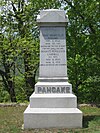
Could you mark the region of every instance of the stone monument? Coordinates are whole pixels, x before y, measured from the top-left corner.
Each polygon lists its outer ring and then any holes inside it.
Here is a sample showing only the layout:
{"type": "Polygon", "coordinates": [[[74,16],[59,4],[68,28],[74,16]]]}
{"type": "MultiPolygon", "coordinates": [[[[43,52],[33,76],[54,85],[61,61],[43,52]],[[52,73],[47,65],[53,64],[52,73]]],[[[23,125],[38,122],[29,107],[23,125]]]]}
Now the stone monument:
{"type": "Polygon", "coordinates": [[[54,9],[50,9],[48,10],[44,10],[40,11],[40,16],[38,16],[37,21],[40,28],[40,57],[39,76],[39,80],[35,85],[35,91],[30,97],[30,103],[24,113],[24,127],[25,129],[30,128],[48,128],[52,127],[65,128],[81,128],[82,126],[82,113],[77,107],[77,98],[72,92],[72,86],[69,82],[68,84],[67,71],[67,66],[66,61],[67,63],[66,54],[66,37],[65,28],[67,20],[65,16],[65,14],[63,10],[54,9]]]}

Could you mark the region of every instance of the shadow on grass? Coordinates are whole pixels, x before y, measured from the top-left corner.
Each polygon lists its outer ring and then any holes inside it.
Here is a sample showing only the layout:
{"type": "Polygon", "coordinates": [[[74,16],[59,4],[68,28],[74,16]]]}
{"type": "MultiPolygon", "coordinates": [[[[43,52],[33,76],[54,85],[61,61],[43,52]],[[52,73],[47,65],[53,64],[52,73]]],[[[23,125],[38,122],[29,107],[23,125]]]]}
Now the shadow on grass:
{"type": "Polygon", "coordinates": [[[94,115],[90,116],[83,116],[83,128],[88,128],[90,120],[91,121],[93,121],[99,117],[100,117],[100,115],[94,115]]]}

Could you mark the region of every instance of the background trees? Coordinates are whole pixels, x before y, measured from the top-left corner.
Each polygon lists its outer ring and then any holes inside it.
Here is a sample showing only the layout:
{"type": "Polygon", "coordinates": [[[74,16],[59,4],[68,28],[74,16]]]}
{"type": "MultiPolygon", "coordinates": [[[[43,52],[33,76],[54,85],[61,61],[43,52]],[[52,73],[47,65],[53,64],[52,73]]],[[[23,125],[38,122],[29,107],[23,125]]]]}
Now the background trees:
{"type": "Polygon", "coordinates": [[[100,50],[100,37],[99,30],[100,26],[99,19],[100,17],[99,12],[99,8],[100,4],[98,0],[84,0],[86,1],[76,0],[71,1],[67,0],[64,0],[65,4],[66,4],[65,9],[66,10],[68,10],[67,14],[69,19],[69,22],[67,28],[67,39],[68,59],[68,70],[70,82],[73,84],[74,91],[80,98],[80,100],[90,102],[95,102],[100,101],[100,87],[99,89],[100,81],[100,73],[99,71],[100,67],[100,63],[99,59],[100,55],[99,48],[100,50]],[[97,96],[98,94],[98,98],[97,96]]]}
{"type": "MultiPolygon", "coordinates": [[[[39,34],[38,29],[36,23],[36,18],[39,13],[40,9],[51,8],[57,8],[61,5],[58,1],[54,0],[47,0],[49,1],[43,0],[32,1],[18,0],[10,0],[6,1],[4,0],[0,3],[1,7],[1,12],[0,17],[1,21],[1,41],[0,56],[0,60],[1,64],[0,71],[1,80],[10,96],[11,101],[14,102],[18,101],[21,98],[20,95],[23,97],[28,100],[30,95],[31,95],[34,90],[35,81],[36,73],[38,68],[39,60],[39,40],[38,38],[39,34]],[[25,86],[21,84],[22,81],[25,86]],[[21,95],[22,91],[23,95],[21,95]],[[21,86],[17,85],[20,84],[21,86]],[[19,88],[16,87],[19,86],[19,88]],[[17,94],[20,93],[19,95],[17,94]]],[[[3,92],[4,91],[2,87],[1,92],[3,92]]]]}
{"type": "Polygon", "coordinates": [[[100,71],[99,73],[100,65],[100,51],[99,53],[100,45],[100,37],[99,30],[100,25],[99,18],[100,18],[99,11],[99,0],[83,0],[85,1],[79,0],[37,0],[35,1],[31,0],[27,1],[23,0],[7,0],[9,1],[2,0],[0,3],[1,6],[0,11],[1,12],[0,17],[0,76],[0,85],[3,85],[0,88],[0,101],[6,101],[10,99],[13,102],[20,101],[24,101],[28,99],[31,94],[34,90],[34,83],[35,85],[39,61],[39,38],[38,40],[39,33],[38,28],[36,24],[36,18],[39,13],[40,9],[55,8],[63,8],[68,16],[69,21],[66,27],[67,44],[68,70],[68,76],[70,81],[73,85],[73,91],[76,93],[80,100],[80,102],[100,102],[100,71]]]}

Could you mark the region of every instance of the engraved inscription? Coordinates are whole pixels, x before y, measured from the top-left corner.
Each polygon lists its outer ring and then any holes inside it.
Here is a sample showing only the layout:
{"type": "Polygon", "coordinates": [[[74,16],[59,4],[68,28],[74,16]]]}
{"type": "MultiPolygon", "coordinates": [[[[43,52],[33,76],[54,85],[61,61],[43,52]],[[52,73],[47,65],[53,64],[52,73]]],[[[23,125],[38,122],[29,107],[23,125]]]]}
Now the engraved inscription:
{"type": "Polygon", "coordinates": [[[39,94],[46,93],[70,93],[70,87],[65,87],[67,86],[61,87],[54,86],[52,87],[37,87],[37,91],[39,94]]]}
{"type": "Polygon", "coordinates": [[[65,28],[63,27],[41,27],[41,35],[42,41],[41,45],[40,52],[43,57],[43,59],[40,63],[41,66],[62,66],[66,65],[66,61],[65,58],[66,60],[65,54],[66,56],[66,49],[65,34],[65,28]]]}

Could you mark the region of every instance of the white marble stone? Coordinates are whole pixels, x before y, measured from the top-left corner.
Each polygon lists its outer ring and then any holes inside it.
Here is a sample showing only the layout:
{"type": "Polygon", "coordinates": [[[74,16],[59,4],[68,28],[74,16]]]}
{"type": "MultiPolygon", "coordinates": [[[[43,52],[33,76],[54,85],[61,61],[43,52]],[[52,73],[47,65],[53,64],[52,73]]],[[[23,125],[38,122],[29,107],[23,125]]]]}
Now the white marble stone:
{"type": "Polygon", "coordinates": [[[66,35],[65,31],[66,19],[64,11],[56,9],[47,10],[44,10],[40,12],[40,16],[38,16],[38,24],[40,28],[40,59],[39,80],[35,85],[35,92],[31,95],[30,100],[30,104],[27,108],[24,113],[24,127],[25,129],[32,128],[51,128],[49,127],[56,128],[81,128],[82,126],[82,112],[78,109],[77,108],[77,97],[73,94],[72,93],[72,86],[69,82],[68,84],[67,69],[66,48],[66,35]]]}
{"type": "Polygon", "coordinates": [[[37,94],[33,93],[30,98],[30,107],[33,108],[77,108],[77,99],[75,95],[73,94],[37,94]]]}
{"type": "Polygon", "coordinates": [[[24,114],[24,127],[25,129],[30,128],[81,128],[82,126],[82,113],[79,109],[75,108],[30,108],[30,104],[25,111],[24,114]]]}

